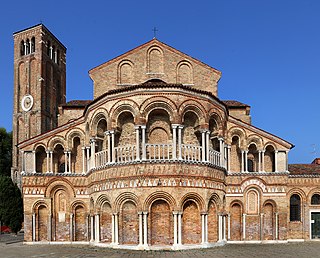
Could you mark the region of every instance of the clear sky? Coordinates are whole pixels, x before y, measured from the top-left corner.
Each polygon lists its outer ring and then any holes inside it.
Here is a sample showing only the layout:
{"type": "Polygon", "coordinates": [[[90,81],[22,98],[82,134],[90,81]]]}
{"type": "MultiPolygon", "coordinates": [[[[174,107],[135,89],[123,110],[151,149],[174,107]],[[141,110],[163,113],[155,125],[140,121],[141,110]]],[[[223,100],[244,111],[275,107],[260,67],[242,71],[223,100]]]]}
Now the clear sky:
{"type": "Polygon", "coordinates": [[[13,68],[13,33],[42,22],[53,32],[67,48],[67,100],[78,99],[92,99],[92,82],[87,74],[90,69],[110,59],[152,39],[154,26],[158,28],[157,39],[223,72],[219,85],[219,98],[223,100],[234,99],[250,105],[253,124],[294,144],[295,148],[289,154],[289,163],[310,163],[316,156],[320,156],[319,128],[320,122],[319,118],[320,110],[319,100],[320,90],[320,0],[270,0],[266,1],[248,0],[183,0],[179,1],[169,0],[152,1],[148,0],[63,1],[59,0],[51,1],[36,0],[28,1],[2,1],[0,12],[0,127],[4,127],[8,130],[12,130],[13,68]]]}

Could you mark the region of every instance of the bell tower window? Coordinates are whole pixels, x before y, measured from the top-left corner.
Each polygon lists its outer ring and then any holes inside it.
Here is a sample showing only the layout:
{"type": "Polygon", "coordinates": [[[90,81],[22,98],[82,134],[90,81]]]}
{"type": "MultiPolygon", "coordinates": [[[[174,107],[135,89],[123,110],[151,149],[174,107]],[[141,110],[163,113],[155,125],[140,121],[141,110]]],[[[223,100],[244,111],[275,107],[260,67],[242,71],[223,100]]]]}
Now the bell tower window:
{"type": "Polygon", "coordinates": [[[21,56],[25,55],[25,43],[23,39],[20,44],[20,54],[21,56]]]}

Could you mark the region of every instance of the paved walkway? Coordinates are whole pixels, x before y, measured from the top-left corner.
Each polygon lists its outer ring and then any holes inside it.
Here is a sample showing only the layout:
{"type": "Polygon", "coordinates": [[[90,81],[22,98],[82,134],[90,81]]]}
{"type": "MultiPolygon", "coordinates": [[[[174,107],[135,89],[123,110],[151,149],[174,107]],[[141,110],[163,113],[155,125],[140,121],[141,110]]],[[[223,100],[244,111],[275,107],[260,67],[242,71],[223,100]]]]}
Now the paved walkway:
{"type": "Polygon", "coordinates": [[[301,258],[320,257],[320,242],[288,243],[290,244],[230,244],[222,247],[218,247],[207,249],[190,250],[182,251],[136,251],[120,250],[87,246],[73,245],[23,245],[22,241],[23,235],[19,234],[16,236],[5,234],[0,236],[0,257],[6,258],[29,257],[43,257],[47,258],[60,257],[62,258],[67,257],[81,258],[106,257],[110,258],[117,257],[121,257],[140,258],[145,257],[149,258],[172,257],[193,257],[191,258],[206,257],[224,258],[233,257],[257,257],[261,258],[266,257],[277,257],[286,258],[297,257],[301,258]]]}

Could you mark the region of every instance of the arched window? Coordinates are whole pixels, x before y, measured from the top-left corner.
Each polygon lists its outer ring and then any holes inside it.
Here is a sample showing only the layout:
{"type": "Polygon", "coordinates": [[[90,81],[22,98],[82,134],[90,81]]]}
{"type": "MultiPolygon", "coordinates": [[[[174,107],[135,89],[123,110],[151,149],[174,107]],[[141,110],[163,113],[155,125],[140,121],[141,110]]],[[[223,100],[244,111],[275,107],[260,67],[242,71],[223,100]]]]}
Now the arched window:
{"type": "Polygon", "coordinates": [[[300,221],[301,219],[301,200],[299,195],[297,194],[293,194],[290,198],[290,221],[300,221]]]}
{"type": "Polygon", "coordinates": [[[49,40],[47,43],[47,54],[50,58],[51,56],[51,43],[49,40]]]}
{"type": "Polygon", "coordinates": [[[251,159],[247,159],[248,168],[248,172],[254,172],[254,161],[251,159]]]}
{"type": "Polygon", "coordinates": [[[21,56],[25,55],[25,43],[23,39],[20,44],[20,54],[21,56]]]}
{"type": "Polygon", "coordinates": [[[32,37],[31,42],[31,53],[35,52],[35,37],[32,37]]]}
{"type": "Polygon", "coordinates": [[[311,204],[314,205],[320,205],[320,195],[318,194],[314,194],[311,199],[311,204]]]}

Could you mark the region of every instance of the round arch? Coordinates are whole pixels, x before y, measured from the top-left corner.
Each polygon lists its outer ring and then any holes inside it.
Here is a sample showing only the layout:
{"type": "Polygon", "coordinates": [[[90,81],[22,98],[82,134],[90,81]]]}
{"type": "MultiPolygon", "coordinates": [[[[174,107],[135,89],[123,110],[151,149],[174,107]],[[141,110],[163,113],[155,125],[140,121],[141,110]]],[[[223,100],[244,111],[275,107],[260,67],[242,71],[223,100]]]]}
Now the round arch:
{"type": "Polygon", "coordinates": [[[154,202],[158,200],[163,200],[167,202],[172,210],[176,209],[176,202],[172,195],[169,194],[169,193],[161,191],[156,191],[148,196],[145,201],[143,205],[143,210],[150,211],[150,209],[153,203],[154,202]]]}

